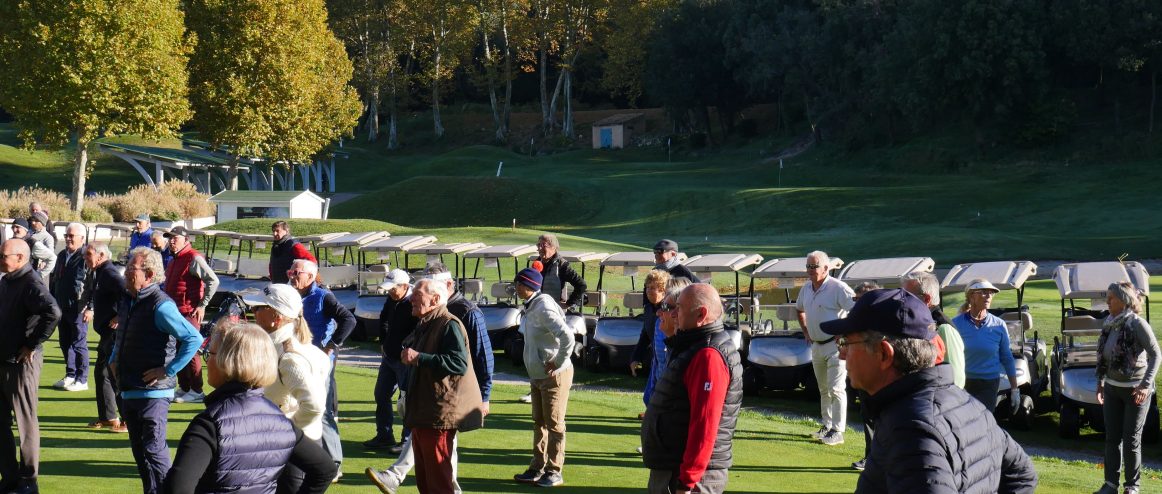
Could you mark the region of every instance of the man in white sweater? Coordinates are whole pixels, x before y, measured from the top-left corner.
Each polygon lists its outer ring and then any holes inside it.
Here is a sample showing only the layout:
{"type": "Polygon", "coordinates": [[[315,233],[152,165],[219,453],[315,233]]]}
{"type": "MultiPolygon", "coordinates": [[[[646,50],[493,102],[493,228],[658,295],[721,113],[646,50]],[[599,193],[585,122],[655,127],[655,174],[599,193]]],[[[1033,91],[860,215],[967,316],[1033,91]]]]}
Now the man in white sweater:
{"type": "Polygon", "coordinates": [[[553,487],[563,484],[562,469],[565,452],[565,414],[574,371],[570,358],[574,340],[565,321],[565,314],[553,296],[541,293],[542,275],[538,271],[526,268],[518,273],[514,281],[518,295],[526,301],[521,326],[525,341],[523,358],[530,379],[534,427],[533,458],[526,472],[513,476],[516,481],[544,487],[553,487]]]}

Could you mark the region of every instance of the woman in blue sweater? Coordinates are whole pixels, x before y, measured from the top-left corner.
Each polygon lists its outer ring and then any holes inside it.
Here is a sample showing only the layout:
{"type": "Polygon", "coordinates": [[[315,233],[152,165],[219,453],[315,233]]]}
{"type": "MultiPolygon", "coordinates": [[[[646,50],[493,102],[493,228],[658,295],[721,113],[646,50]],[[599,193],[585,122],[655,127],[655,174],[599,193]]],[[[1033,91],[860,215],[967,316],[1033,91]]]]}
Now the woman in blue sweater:
{"type": "Polygon", "coordinates": [[[1000,290],[986,280],[973,280],[965,289],[967,310],[951,320],[964,341],[966,382],[964,389],[975,398],[982,402],[990,412],[995,410],[1000,384],[1000,376],[1007,376],[1010,384],[1010,402],[1019,407],[1020,399],[1016,378],[1016,370],[1006,323],[988,311],[994,296],[1000,290]]]}

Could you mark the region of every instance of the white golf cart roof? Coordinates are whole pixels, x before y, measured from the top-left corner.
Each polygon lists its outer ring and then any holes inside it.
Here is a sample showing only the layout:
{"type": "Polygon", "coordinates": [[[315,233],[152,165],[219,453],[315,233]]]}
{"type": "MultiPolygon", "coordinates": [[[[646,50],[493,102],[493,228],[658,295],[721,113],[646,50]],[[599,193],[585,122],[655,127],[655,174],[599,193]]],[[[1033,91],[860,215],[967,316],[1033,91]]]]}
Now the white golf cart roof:
{"type": "MultiPolygon", "coordinates": [[[[762,264],[751,273],[751,278],[775,278],[778,286],[782,288],[788,288],[805,284],[807,280],[806,265],[808,257],[797,257],[795,258],[771,259],[762,264]]],[[[842,268],[844,264],[843,259],[836,257],[831,257],[829,271],[842,268]]]]}
{"type": "Polygon", "coordinates": [[[383,238],[390,237],[389,233],[385,231],[376,231],[374,232],[366,232],[348,233],[323,241],[318,244],[318,248],[331,249],[345,247],[358,247],[383,238]]]}
{"type": "Polygon", "coordinates": [[[408,252],[413,248],[434,243],[437,237],[431,236],[401,236],[399,237],[388,237],[375,240],[359,247],[359,251],[370,252],[408,252]]]}
{"type": "Polygon", "coordinates": [[[450,254],[458,254],[478,250],[487,246],[485,244],[477,242],[463,242],[459,243],[432,243],[411,248],[408,252],[419,254],[431,255],[450,254]]]}
{"type": "Polygon", "coordinates": [[[899,286],[901,276],[917,271],[932,272],[935,266],[933,259],[926,257],[900,257],[896,258],[885,258],[854,261],[843,268],[837,277],[849,285],[868,281],[875,282],[884,287],[899,286]]]}
{"type": "MultiPolygon", "coordinates": [[[[611,255],[607,253],[599,253],[587,251],[558,251],[558,255],[563,259],[571,263],[583,263],[603,260],[611,255]]],[[[540,258],[539,254],[534,254],[529,256],[529,260],[537,260],[540,258]]]]}
{"type": "Polygon", "coordinates": [[[1128,281],[1144,294],[1149,296],[1149,274],[1143,265],[1137,262],[1130,262],[1107,261],[1101,262],[1068,263],[1060,265],[1054,270],[1053,278],[1063,299],[1084,298],[1098,299],[1105,297],[1109,285],[1116,282],[1128,281]]]}
{"type": "Polygon", "coordinates": [[[531,253],[536,252],[536,246],[526,244],[524,245],[505,245],[486,247],[474,250],[463,255],[466,258],[512,258],[526,256],[531,253]]]}
{"type": "MultiPolygon", "coordinates": [[[[643,267],[654,267],[656,264],[652,251],[638,251],[636,252],[625,252],[613,253],[601,261],[601,266],[643,267]]],[[[686,255],[684,253],[678,252],[678,259],[685,259],[686,255]]]]}
{"type": "Polygon", "coordinates": [[[1030,261],[994,261],[985,262],[958,264],[950,270],[941,283],[941,293],[962,292],[968,284],[977,279],[985,279],[1001,290],[1014,289],[1020,289],[1029,278],[1037,272],[1037,265],[1030,261]]]}
{"type": "Polygon", "coordinates": [[[313,243],[317,244],[329,240],[337,238],[341,236],[349,234],[349,232],[336,232],[332,233],[322,233],[310,235],[298,236],[295,237],[301,242],[306,243],[313,243]]]}
{"type": "Polygon", "coordinates": [[[269,234],[239,234],[239,238],[243,240],[255,242],[273,242],[274,240],[273,236],[269,234]]]}
{"type": "Polygon", "coordinates": [[[756,265],[762,262],[762,256],[757,254],[708,254],[695,256],[682,263],[691,271],[695,273],[736,272],[741,270],[747,267],[756,265]]]}

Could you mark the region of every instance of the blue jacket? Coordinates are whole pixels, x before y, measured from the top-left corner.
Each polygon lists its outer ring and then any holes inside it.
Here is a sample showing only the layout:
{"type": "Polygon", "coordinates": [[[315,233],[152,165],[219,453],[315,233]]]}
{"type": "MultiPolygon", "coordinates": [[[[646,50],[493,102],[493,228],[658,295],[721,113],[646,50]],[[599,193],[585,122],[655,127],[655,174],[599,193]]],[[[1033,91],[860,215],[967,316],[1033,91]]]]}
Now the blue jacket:
{"type": "Polygon", "coordinates": [[[321,348],[328,346],[341,347],[354,328],[356,323],[354,315],[338,301],[334,294],[316,283],[312,285],[308,293],[303,296],[303,314],[312,334],[312,344],[321,348]]]}
{"type": "Polygon", "coordinates": [[[76,314],[81,308],[80,303],[84,289],[84,281],[88,272],[83,257],[84,245],[70,256],[66,248],[57,254],[57,259],[50,277],[50,290],[63,314],[76,314]]]}
{"type": "Polygon", "coordinates": [[[153,230],[151,226],[142,232],[138,232],[134,231],[129,234],[129,250],[131,251],[136,248],[143,247],[151,248],[152,245],[151,240],[153,230]]]}
{"type": "Polygon", "coordinates": [[[450,298],[447,304],[448,311],[463,322],[469,341],[469,350],[473,365],[474,372],[481,391],[482,401],[488,402],[490,398],[490,392],[492,384],[492,375],[494,371],[494,357],[483,314],[476,304],[468,300],[460,293],[456,292],[450,298]]]}

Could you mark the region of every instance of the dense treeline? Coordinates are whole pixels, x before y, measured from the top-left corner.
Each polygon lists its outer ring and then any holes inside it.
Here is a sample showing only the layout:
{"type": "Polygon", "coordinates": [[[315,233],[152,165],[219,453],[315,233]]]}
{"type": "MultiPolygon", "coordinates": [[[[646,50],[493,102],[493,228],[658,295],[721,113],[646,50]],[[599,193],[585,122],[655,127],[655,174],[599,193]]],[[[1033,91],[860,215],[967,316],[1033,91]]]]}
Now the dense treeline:
{"type": "Polygon", "coordinates": [[[1019,144],[1041,145],[1063,137],[1080,118],[1109,121],[1119,130],[1153,131],[1157,72],[1162,62],[1162,2],[1150,0],[624,0],[328,0],[332,27],[345,42],[356,66],[355,84],[365,101],[364,130],[374,140],[380,113],[390,119],[389,148],[398,145],[395,122],[400,105],[431,105],[437,137],[442,133],[438,107],[441,98],[490,103],[498,142],[507,138],[512,101],[534,101],[540,104],[543,134],[574,135],[571,106],[575,101],[668,108],[676,131],[746,130],[739,111],[755,104],[773,104],[778,110],[777,129],[784,132],[815,131],[854,146],[897,142],[932,126],[955,125],[974,129],[979,140],[1000,132],[1019,144]]]}

